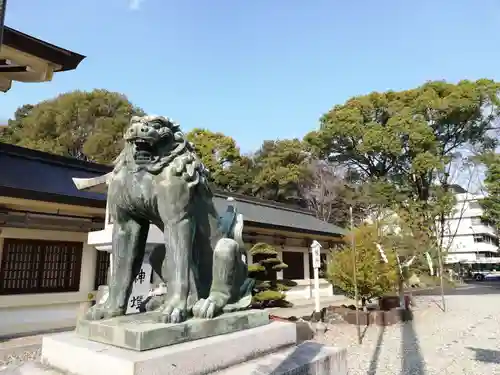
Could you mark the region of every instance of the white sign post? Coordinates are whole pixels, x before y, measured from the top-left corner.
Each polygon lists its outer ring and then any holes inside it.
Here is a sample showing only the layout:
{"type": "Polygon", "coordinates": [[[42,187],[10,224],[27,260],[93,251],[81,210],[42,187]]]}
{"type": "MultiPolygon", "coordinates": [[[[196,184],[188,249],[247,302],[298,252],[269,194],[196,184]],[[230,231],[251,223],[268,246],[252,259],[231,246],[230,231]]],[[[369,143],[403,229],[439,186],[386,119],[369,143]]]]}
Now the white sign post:
{"type": "Polygon", "coordinates": [[[319,279],[319,270],[321,266],[321,258],[320,256],[322,247],[320,243],[314,240],[311,245],[312,259],[314,275],[315,300],[315,313],[319,313],[321,309],[320,306],[320,302],[319,279]]]}

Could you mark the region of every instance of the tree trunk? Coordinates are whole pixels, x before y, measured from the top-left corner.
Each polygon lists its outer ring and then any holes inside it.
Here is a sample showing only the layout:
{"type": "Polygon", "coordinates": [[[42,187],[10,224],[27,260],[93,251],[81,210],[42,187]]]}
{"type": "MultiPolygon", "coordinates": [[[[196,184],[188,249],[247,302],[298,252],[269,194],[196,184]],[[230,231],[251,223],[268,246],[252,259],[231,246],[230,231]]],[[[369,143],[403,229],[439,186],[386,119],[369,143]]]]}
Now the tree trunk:
{"type": "Polygon", "coordinates": [[[403,278],[400,278],[399,280],[398,287],[399,291],[400,307],[403,307],[401,308],[406,309],[405,299],[404,296],[404,285],[403,278]]]}

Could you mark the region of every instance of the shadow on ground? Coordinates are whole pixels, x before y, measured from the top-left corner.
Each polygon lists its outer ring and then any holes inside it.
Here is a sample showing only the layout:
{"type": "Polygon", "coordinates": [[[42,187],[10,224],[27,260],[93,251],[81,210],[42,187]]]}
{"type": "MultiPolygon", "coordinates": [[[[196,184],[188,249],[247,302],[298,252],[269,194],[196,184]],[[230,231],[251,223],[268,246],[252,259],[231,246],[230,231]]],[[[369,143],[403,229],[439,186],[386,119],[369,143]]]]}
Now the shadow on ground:
{"type": "Polygon", "coordinates": [[[420,345],[414,326],[413,320],[410,320],[401,325],[402,334],[401,343],[401,371],[400,375],[412,374],[413,375],[426,375],[426,365],[422,354],[420,345]]]}
{"type": "MultiPolygon", "coordinates": [[[[311,363],[316,356],[321,352],[323,345],[315,342],[305,342],[301,345],[297,346],[280,362],[269,366],[261,366],[253,373],[254,375],[265,373],[271,374],[292,373],[296,372],[299,365],[298,360],[301,363],[311,363]]],[[[321,368],[326,371],[329,375],[333,369],[327,368],[321,368]]],[[[328,361],[327,366],[331,363],[328,361]]]]}
{"type": "Polygon", "coordinates": [[[471,347],[467,347],[467,348],[475,353],[475,360],[481,362],[485,363],[500,364],[500,351],[487,349],[475,348],[471,347]]]}
{"type": "Polygon", "coordinates": [[[367,375],[376,375],[378,366],[378,363],[380,359],[380,355],[382,347],[383,338],[385,333],[386,328],[385,326],[381,326],[379,332],[379,333],[374,351],[371,358],[368,370],[367,375]]]}

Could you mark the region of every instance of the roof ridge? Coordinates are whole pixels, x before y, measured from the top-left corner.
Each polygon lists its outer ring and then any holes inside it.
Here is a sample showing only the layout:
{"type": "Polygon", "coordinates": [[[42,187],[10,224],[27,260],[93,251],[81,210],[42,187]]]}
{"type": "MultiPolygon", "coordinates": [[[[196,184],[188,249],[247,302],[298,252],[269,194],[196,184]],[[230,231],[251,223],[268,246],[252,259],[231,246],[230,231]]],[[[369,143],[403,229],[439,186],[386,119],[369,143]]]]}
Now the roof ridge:
{"type": "Polygon", "coordinates": [[[241,194],[237,193],[228,192],[216,189],[214,192],[214,195],[225,198],[232,197],[237,201],[238,200],[269,207],[282,209],[288,211],[295,212],[312,216],[315,216],[313,212],[307,209],[302,208],[288,204],[264,199],[241,194]]]}
{"type": "Polygon", "coordinates": [[[38,160],[50,164],[69,166],[78,169],[102,173],[106,173],[112,170],[111,166],[64,156],[27,148],[11,144],[0,142],[0,153],[31,159],[38,160]]]}

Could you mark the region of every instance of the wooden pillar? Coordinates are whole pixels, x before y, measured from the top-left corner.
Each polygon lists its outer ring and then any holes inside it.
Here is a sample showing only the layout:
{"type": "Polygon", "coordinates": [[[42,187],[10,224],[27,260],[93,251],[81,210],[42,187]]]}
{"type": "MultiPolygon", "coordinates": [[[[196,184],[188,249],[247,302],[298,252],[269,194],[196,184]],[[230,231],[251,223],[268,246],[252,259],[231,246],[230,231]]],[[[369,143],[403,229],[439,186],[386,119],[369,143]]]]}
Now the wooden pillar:
{"type": "Polygon", "coordinates": [[[312,286],[313,280],[311,280],[310,269],[309,255],[309,251],[307,247],[303,253],[303,259],[304,275],[304,279],[307,283],[307,285],[305,291],[305,298],[309,299],[312,298],[312,286]]]}
{"type": "MultiPolygon", "coordinates": [[[[82,251],[81,274],[80,281],[79,290],[82,294],[87,295],[93,291],[96,272],[96,268],[97,250],[92,246],[88,245],[84,243],[82,251]]],[[[91,300],[80,303],[80,308],[78,314],[80,318],[83,315],[91,305],[91,300]]]]}
{"type": "Polygon", "coordinates": [[[0,266],[1,266],[3,251],[4,238],[1,236],[2,232],[2,230],[0,227],[0,266]]]}

